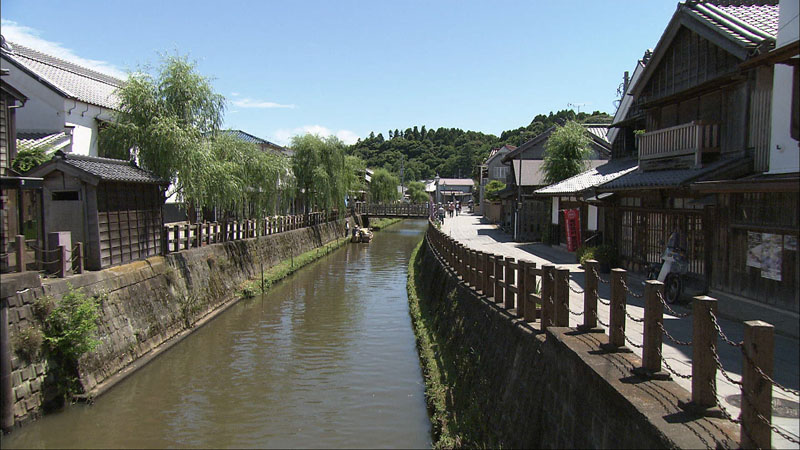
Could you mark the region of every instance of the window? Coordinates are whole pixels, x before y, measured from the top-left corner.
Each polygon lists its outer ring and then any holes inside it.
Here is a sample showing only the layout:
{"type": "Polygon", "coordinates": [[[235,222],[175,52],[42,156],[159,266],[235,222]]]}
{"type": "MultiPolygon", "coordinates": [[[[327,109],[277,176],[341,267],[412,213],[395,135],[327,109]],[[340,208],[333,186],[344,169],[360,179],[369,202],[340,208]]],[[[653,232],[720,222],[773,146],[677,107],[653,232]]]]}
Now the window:
{"type": "Polygon", "coordinates": [[[52,193],[52,201],[76,201],[80,200],[79,191],[60,191],[52,193]]]}
{"type": "Polygon", "coordinates": [[[493,171],[493,179],[504,180],[508,177],[509,167],[495,167],[493,171]]]}

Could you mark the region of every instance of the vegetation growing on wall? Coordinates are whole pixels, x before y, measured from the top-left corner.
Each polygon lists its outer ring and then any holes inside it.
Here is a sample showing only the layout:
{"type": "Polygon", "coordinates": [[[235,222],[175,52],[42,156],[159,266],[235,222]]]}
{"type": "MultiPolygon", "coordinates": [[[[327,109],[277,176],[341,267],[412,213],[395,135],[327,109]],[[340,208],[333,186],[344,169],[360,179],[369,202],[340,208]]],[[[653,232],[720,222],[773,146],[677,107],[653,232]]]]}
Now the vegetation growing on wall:
{"type": "Polygon", "coordinates": [[[78,377],[78,360],[86,353],[95,349],[99,342],[96,338],[99,303],[103,300],[99,298],[88,296],[79,289],[75,289],[69,286],[68,290],[57,303],[50,297],[43,297],[38,303],[37,314],[47,313],[42,324],[46,354],[50,363],[48,371],[52,371],[53,377],[48,377],[56,391],[56,406],[60,405],[69,395],[78,393],[82,390],[78,377]]]}

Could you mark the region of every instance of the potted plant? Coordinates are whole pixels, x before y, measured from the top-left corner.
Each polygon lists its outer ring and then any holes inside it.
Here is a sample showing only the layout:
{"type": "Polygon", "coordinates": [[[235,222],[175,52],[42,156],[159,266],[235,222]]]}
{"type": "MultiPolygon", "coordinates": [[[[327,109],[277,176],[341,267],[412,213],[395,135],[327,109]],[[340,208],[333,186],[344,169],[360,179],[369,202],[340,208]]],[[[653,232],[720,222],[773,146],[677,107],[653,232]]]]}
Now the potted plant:
{"type": "Polygon", "coordinates": [[[585,263],[587,260],[596,259],[596,253],[597,247],[593,246],[583,246],[578,248],[576,252],[576,256],[581,266],[585,267],[585,263]]]}
{"type": "Polygon", "coordinates": [[[608,244],[604,244],[597,247],[594,252],[594,258],[598,261],[601,274],[602,273],[610,273],[611,268],[619,265],[618,256],[616,248],[608,244]]]}

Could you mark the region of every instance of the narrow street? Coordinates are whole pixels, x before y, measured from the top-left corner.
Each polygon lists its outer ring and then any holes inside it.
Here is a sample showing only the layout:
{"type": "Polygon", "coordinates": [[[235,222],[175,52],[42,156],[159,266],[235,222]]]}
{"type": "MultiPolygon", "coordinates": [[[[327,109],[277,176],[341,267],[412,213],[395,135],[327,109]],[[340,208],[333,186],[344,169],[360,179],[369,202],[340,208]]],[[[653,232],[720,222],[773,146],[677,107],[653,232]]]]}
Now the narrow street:
{"type": "MultiPolygon", "coordinates": [[[[583,312],[583,295],[574,291],[581,292],[584,286],[584,275],[574,255],[563,249],[537,243],[515,243],[510,236],[495,225],[487,223],[479,215],[462,214],[445,220],[442,231],[469,247],[478,250],[533,262],[540,266],[546,263],[570,270],[570,286],[576,290],[570,292],[570,309],[577,313],[583,312]]],[[[800,363],[797,352],[798,340],[786,336],[775,334],[774,379],[786,387],[797,390],[800,383],[800,363]]],[[[677,315],[664,311],[664,328],[675,340],[687,342],[692,340],[692,319],[677,317],[692,312],[688,304],[671,306],[677,315]]],[[[691,375],[692,347],[678,345],[666,335],[663,340],[663,354],[667,364],[679,374],[691,375]]],[[[719,339],[717,346],[720,361],[731,379],[735,381],[741,380],[742,358],[740,350],[719,339]]],[[[740,387],[731,383],[718,369],[717,374],[717,390],[724,407],[735,417],[739,416],[738,399],[730,397],[740,395],[740,387]]],[[[773,407],[773,423],[794,436],[800,434],[800,423],[795,408],[794,418],[779,417],[777,408],[773,407]]],[[[743,327],[741,323],[721,318],[719,324],[724,334],[732,341],[739,342],[743,339],[743,327]]],[[[643,324],[630,319],[626,322],[626,337],[636,345],[642,345],[643,324]]],[[[644,299],[627,296],[627,311],[633,318],[642,319],[644,315],[644,299]]],[[[631,290],[640,295],[643,290],[642,279],[629,272],[627,284],[631,290]]],[[[773,406],[776,398],[792,401],[797,409],[798,397],[773,387],[773,406]]],[[[778,448],[797,448],[789,441],[773,431],[773,447],[778,448]]],[[[609,307],[598,302],[598,316],[602,322],[609,323],[609,307]]],[[[604,299],[611,297],[609,284],[601,282],[598,289],[599,296],[604,299]]],[[[673,376],[673,380],[691,392],[691,380],[673,376]]],[[[582,323],[582,317],[570,315],[570,327],[582,323]]],[[[627,346],[641,358],[641,349],[633,345],[627,346]]],[[[610,276],[601,275],[606,282],[610,276]]]]}

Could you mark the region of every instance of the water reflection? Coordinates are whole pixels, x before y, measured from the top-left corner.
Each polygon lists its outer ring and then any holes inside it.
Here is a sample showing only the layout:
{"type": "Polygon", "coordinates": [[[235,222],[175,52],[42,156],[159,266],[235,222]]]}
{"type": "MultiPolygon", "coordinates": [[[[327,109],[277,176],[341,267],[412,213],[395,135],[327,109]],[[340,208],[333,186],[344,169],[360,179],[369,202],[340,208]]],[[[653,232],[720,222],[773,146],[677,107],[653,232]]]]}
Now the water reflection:
{"type": "Polygon", "coordinates": [[[407,309],[406,270],[409,254],[424,232],[425,222],[404,222],[377,233],[371,244],[350,244],[274,287],[265,297],[242,301],[99,399],[93,406],[77,405],[22,428],[3,438],[2,448],[23,447],[216,447],[430,447],[430,435],[420,371],[407,309]]]}

